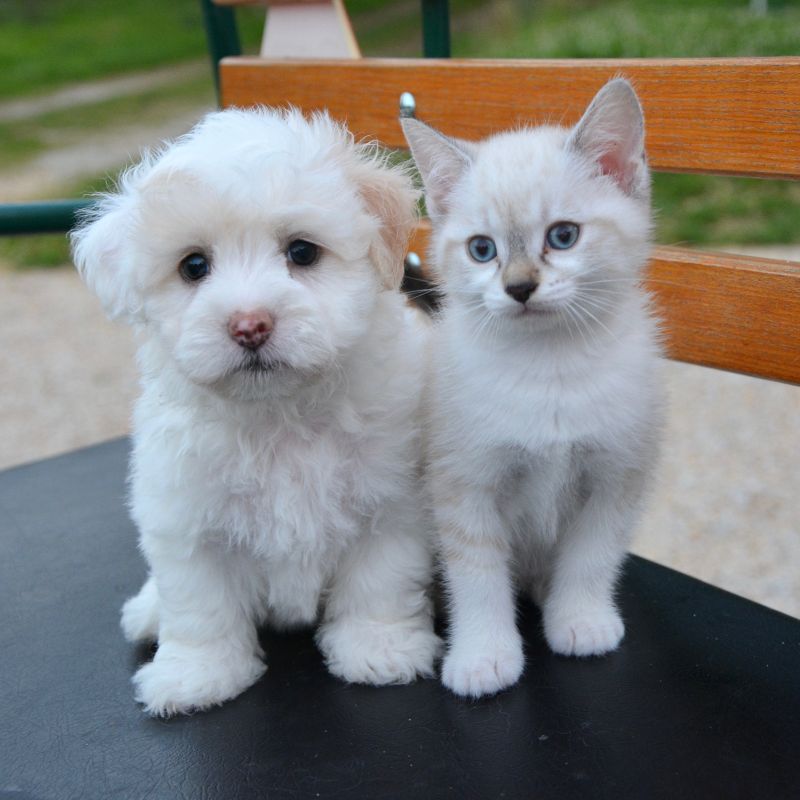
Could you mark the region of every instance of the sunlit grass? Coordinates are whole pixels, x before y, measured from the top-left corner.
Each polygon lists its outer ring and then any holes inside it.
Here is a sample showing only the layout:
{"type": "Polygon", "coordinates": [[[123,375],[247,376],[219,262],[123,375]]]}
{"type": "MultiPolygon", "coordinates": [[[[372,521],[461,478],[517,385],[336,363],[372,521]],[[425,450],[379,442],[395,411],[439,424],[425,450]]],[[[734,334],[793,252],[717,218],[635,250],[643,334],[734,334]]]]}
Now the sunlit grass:
{"type": "Polygon", "coordinates": [[[695,175],[656,174],[654,178],[653,204],[656,211],[657,239],[662,244],[730,245],[764,245],[800,242],[800,182],[718,177],[695,175]]]}
{"type": "Polygon", "coordinates": [[[487,36],[486,21],[478,20],[454,41],[454,55],[490,57],[559,58],[696,57],[791,55],[800,53],[800,6],[796,3],[770,3],[771,12],[763,17],[752,14],[747,0],[677,0],[667,3],[645,0],[602,2],[598,0],[538,0],[534,2],[501,0],[491,6],[491,28],[487,36]]]}
{"type": "MultiPolygon", "coordinates": [[[[106,77],[204,57],[206,53],[206,40],[199,0],[137,0],[133,2],[110,0],[4,0],[0,5],[0,99],[40,94],[70,83],[106,77]]],[[[240,33],[244,46],[253,49],[259,41],[264,14],[263,9],[244,9],[238,16],[240,33]]]]}

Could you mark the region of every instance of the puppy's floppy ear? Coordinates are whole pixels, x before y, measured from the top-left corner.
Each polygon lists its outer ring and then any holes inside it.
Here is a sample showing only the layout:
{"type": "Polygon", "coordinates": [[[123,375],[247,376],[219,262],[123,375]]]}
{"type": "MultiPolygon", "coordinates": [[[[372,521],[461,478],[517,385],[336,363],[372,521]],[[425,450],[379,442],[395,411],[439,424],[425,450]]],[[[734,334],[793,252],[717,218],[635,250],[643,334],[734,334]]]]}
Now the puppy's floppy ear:
{"type": "Polygon", "coordinates": [[[401,118],[400,123],[425,187],[425,197],[428,214],[433,219],[446,214],[448,210],[452,191],[455,185],[471,164],[474,157],[474,146],[468,142],[447,137],[428,125],[414,118],[401,118]]]}
{"type": "Polygon", "coordinates": [[[649,177],[644,149],[644,119],[640,102],[630,83],[622,78],[615,78],[601,88],[570,135],[567,146],[594,160],[602,174],[610,176],[625,193],[634,196],[649,196],[649,177]]]}
{"type": "Polygon", "coordinates": [[[140,301],[133,277],[134,261],[129,234],[132,216],[135,212],[135,200],[130,192],[122,190],[120,194],[103,195],[95,205],[83,214],[80,224],[70,235],[73,260],[83,280],[96,293],[109,317],[113,319],[122,318],[130,322],[136,319],[140,311],[140,301]]]}
{"type": "Polygon", "coordinates": [[[417,220],[416,204],[419,194],[413,185],[408,168],[404,165],[391,165],[386,154],[381,154],[374,146],[366,146],[355,165],[353,173],[359,192],[369,212],[377,218],[380,224],[378,235],[370,249],[370,254],[380,276],[382,284],[386,289],[399,289],[404,271],[404,259],[410,234],[417,220]]]}

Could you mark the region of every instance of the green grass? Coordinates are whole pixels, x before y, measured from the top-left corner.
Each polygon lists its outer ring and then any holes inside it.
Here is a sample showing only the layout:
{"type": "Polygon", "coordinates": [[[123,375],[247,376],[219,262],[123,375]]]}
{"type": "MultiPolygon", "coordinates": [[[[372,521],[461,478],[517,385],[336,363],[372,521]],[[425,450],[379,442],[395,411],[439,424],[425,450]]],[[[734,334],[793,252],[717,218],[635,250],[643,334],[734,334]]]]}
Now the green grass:
{"type": "Polygon", "coordinates": [[[653,185],[653,205],[656,211],[657,241],[663,244],[687,244],[707,246],[722,245],[768,245],[800,242],[800,183],[796,182],[674,174],[655,174],[653,185]]]}
{"type": "MultiPolygon", "coordinates": [[[[4,0],[0,5],[0,100],[43,93],[73,82],[100,78],[205,57],[206,43],[199,0],[138,0],[131,2],[116,0],[4,0]]],[[[264,12],[246,8],[238,17],[243,46],[252,50],[259,43],[264,12]]]]}
{"type": "MultiPolygon", "coordinates": [[[[101,78],[206,57],[206,40],[199,0],[43,0],[0,0],[0,101],[48,92],[70,83],[101,78]]],[[[421,41],[419,0],[347,0],[347,7],[365,54],[419,55],[421,41]]],[[[246,52],[258,51],[266,12],[263,7],[237,9],[236,18],[242,45],[246,52]]],[[[466,10],[487,4],[488,0],[451,0],[451,8],[455,19],[466,10]]]]}
{"type": "Polygon", "coordinates": [[[66,234],[39,234],[28,236],[12,236],[0,238],[0,263],[5,262],[16,270],[24,270],[56,267],[60,267],[71,263],[68,241],[66,234]]]}
{"type": "MultiPolygon", "coordinates": [[[[662,57],[800,54],[800,3],[770,1],[770,14],[755,18],[748,10],[748,0],[674,0],[670,4],[648,0],[606,2],[590,0],[451,0],[454,56],[469,57],[662,57]]],[[[0,99],[49,91],[60,85],[205,57],[205,39],[198,0],[139,0],[135,3],[104,0],[5,0],[0,6],[0,99]]],[[[800,241],[800,184],[691,175],[655,175],[654,192],[659,242],[710,245],[790,243],[800,241]]],[[[165,109],[175,110],[213,101],[212,81],[203,78],[133,96],[44,115],[35,120],[0,124],[0,168],[17,167],[50,146],[79,140],[82,131],[164,119],[165,109]]],[[[419,0],[347,0],[359,41],[365,54],[419,55],[420,39],[419,0]]],[[[64,236],[0,238],[0,257],[23,267],[61,264],[69,259],[64,236]]],[[[240,33],[246,50],[256,49],[263,23],[263,8],[237,11],[240,33]]],[[[102,187],[107,176],[96,176],[78,185],[65,187],[59,196],[77,196],[102,187]]]]}
{"type": "Polygon", "coordinates": [[[500,58],[594,58],[756,56],[800,54],[800,7],[796,4],[776,8],[763,17],[754,16],[749,10],[748,0],[675,0],[668,3],[651,0],[604,2],[600,0],[537,0],[533,2],[501,0],[494,8],[493,30],[487,36],[479,20],[454,42],[454,55],[500,58]]]}

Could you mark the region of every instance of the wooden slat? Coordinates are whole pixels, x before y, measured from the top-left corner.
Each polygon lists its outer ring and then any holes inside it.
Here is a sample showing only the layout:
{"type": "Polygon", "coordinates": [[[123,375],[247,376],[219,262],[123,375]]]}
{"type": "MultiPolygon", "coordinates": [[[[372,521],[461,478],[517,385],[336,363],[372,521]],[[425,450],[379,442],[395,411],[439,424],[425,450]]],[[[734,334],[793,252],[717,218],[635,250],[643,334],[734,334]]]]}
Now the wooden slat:
{"type": "Polygon", "coordinates": [[[658,247],[655,251],[647,275],[646,285],[653,292],[659,312],[664,321],[668,354],[671,358],[691,363],[800,384],[800,263],[718,253],[699,252],[678,248],[658,247]]]}
{"type": "Polygon", "coordinates": [[[775,58],[541,61],[369,59],[354,63],[335,61],[299,62],[240,58],[223,60],[221,72],[223,105],[293,104],[305,109],[328,108],[334,116],[346,121],[357,137],[378,138],[393,148],[406,146],[397,119],[399,94],[410,90],[417,100],[417,116],[449,134],[474,139],[522,123],[575,123],[595,92],[611,77],[622,74],[632,80],[642,99],[647,120],[647,149],[655,170],[788,178],[800,178],[800,57],[775,58]]]}
{"type": "MultiPolygon", "coordinates": [[[[667,354],[675,360],[793,383],[800,384],[800,263],[670,247],[656,247],[646,274],[645,286],[653,293],[658,315],[663,321],[667,354]]],[[[418,226],[408,248],[422,257],[423,274],[430,275],[424,266],[430,232],[427,221],[418,226]]]]}

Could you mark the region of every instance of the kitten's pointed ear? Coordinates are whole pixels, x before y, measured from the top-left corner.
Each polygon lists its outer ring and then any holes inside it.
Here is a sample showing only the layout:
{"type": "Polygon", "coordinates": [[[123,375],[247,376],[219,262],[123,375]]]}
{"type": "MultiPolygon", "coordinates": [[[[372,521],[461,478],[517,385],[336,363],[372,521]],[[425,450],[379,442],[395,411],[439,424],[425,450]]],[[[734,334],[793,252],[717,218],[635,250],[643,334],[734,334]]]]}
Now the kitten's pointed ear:
{"type": "Polygon", "coordinates": [[[636,196],[647,195],[649,191],[649,179],[644,148],[644,117],[638,97],[628,80],[616,78],[607,83],[597,94],[570,135],[569,146],[595,161],[603,174],[611,176],[625,193],[636,196]]]}
{"type": "Polygon", "coordinates": [[[400,122],[411,152],[424,184],[426,206],[429,216],[436,217],[446,214],[449,206],[450,196],[455,185],[473,161],[473,149],[469,143],[449,138],[422,122],[413,118],[401,118],[400,122]]]}

